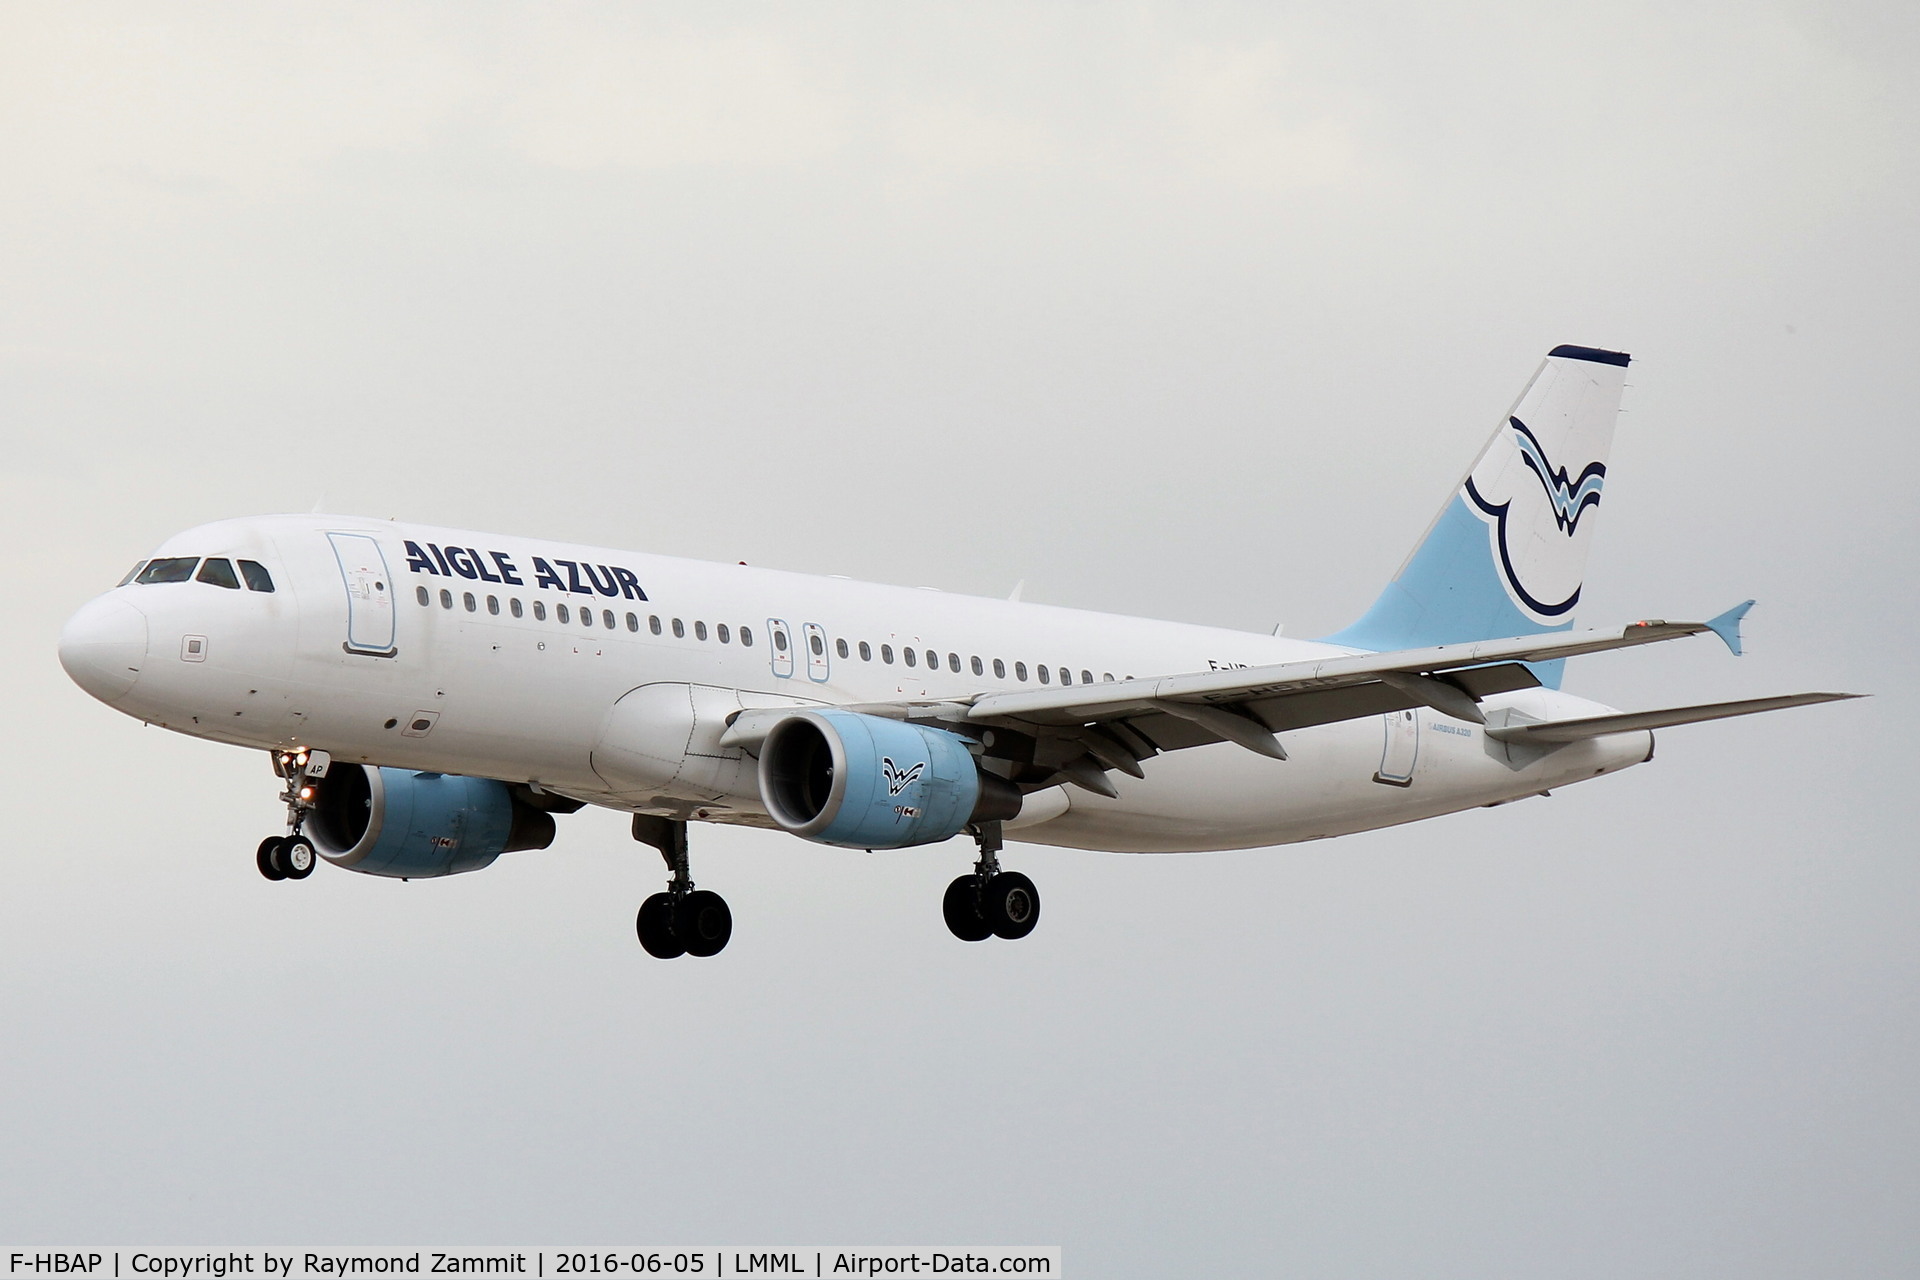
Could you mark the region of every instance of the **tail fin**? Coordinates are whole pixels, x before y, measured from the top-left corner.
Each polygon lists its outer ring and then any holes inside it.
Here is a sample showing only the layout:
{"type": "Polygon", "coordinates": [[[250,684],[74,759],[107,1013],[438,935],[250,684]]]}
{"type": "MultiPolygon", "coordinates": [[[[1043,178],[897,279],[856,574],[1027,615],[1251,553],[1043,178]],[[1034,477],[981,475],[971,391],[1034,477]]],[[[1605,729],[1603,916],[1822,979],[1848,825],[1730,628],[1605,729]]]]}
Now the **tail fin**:
{"type": "MultiPolygon", "coordinates": [[[[1364,616],[1326,641],[1376,651],[1485,640],[1571,627],[1606,478],[1606,465],[1630,356],[1576,345],[1555,347],[1405,563],[1364,616]]],[[[1559,686],[1559,662],[1535,668],[1544,684],[1559,686]]]]}

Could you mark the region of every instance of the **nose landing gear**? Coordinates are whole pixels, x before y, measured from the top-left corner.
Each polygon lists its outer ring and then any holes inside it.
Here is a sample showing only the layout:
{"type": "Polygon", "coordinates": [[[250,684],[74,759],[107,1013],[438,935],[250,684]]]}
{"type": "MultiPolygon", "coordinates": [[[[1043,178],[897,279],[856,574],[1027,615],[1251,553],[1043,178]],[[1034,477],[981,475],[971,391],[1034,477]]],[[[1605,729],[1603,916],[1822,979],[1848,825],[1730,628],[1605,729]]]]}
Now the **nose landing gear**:
{"type": "Polygon", "coordinates": [[[1039,895],[1032,881],[1022,873],[1001,871],[997,854],[1003,846],[1000,822],[984,822],[972,829],[981,853],[973,874],[957,877],[947,888],[943,901],[943,914],[949,930],[962,941],[975,942],[994,936],[1010,940],[1026,937],[1037,924],[1040,907],[1039,895]]]}
{"type": "Polygon", "coordinates": [[[731,910],[719,893],[694,889],[690,873],[686,822],[647,815],[634,815],[632,827],[634,838],[659,850],[671,873],[667,891],[653,894],[642,903],[636,918],[636,931],[642,947],[655,958],[670,959],[685,955],[708,957],[719,953],[729,942],[732,930],[731,910]]]}
{"type": "Polygon", "coordinates": [[[331,760],[328,752],[303,750],[277,751],[272,754],[274,773],[287,783],[280,797],[288,806],[289,835],[268,837],[259,844],[256,855],[256,867],[267,880],[301,880],[312,874],[318,860],[313,842],[302,834],[303,825],[313,808],[318,784],[326,775],[331,760]]]}

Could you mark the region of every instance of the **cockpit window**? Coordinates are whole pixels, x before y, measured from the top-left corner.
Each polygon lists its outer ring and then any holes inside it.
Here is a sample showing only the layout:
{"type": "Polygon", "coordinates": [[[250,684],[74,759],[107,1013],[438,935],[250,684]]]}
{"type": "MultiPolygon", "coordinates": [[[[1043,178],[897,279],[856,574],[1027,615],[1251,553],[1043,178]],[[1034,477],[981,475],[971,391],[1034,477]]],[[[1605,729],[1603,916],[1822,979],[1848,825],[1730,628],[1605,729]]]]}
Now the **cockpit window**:
{"type": "Polygon", "coordinates": [[[228,589],[239,590],[240,584],[231,563],[226,558],[207,558],[196,577],[196,581],[228,589]]]}
{"type": "Polygon", "coordinates": [[[241,574],[244,576],[247,588],[252,591],[266,593],[274,593],[275,587],[269,571],[261,564],[253,560],[241,559],[238,563],[241,574]]]}
{"type": "Polygon", "coordinates": [[[120,581],[117,585],[123,587],[132,581],[146,566],[148,562],[144,560],[135,565],[120,581]]]}
{"type": "Polygon", "coordinates": [[[198,557],[155,558],[136,579],[139,584],[179,583],[190,579],[199,561],[198,557]]]}

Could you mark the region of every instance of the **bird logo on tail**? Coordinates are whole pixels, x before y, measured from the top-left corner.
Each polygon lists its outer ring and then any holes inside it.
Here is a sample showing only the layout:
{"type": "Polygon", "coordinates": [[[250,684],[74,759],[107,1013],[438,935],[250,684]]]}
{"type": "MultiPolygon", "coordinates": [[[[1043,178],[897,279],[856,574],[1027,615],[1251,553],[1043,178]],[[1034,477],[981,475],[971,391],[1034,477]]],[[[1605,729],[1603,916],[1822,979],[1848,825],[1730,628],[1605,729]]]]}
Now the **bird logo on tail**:
{"type": "Polygon", "coordinates": [[[1497,460],[1500,465],[1478,468],[1465,482],[1464,493],[1479,515],[1491,525],[1501,575],[1514,600],[1543,622],[1567,616],[1579,600],[1585,547],[1572,547],[1585,512],[1600,505],[1606,474],[1604,462],[1589,462],[1576,478],[1564,467],[1555,467],[1534,432],[1519,417],[1510,417],[1511,441],[1519,461],[1538,483],[1537,489],[1518,480],[1511,454],[1497,460]],[[1566,537],[1564,542],[1539,537],[1550,525],[1566,537]]]}

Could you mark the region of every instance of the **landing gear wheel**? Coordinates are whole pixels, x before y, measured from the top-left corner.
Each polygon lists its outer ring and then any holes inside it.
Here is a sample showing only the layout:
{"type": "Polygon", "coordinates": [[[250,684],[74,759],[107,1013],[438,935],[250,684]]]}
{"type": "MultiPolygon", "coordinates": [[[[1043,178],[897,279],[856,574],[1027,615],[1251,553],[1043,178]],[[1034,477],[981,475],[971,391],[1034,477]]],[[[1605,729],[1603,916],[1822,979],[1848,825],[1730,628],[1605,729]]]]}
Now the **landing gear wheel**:
{"type": "Polygon", "coordinates": [[[724,899],[716,893],[702,890],[689,893],[680,903],[674,915],[674,929],[677,936],[684,941],[686,953],[698,957],[710,957],[725,948],[731,936],[732,924],[730,909],[724,899]]]}
{"type": "Polygon", "coordinates": [[[282,839],[273,857],[286,879],[301,880],[311,875],[317,863],[317,855],[313,844],[304,836],[295,835],[282,839]]]}
{"type": "Polygon", "coordinates": [[[685,953],[686,947],[674,931],[674,901],[670,894],[662,892],[650,896],[641,905],[636,920],[636,931],[641,945],[650,955],[663,960],[676,958],[685,953]]]}
{"type": "Polygon", "coordinates": [[[263,877],[271,881],[278,881],[286,878],[286,873],[281,868],[276,858],[278,847],[285,837],[271,836],[263,840],[258,847],[256,861],[258,870],[263,877]]]}
{"type": "Polygon", "coordinates": [[[993,933],[1002,939],[1019,939],[1031,933],[1037,923],[1040,909],[1039,897],[1032,881],[1019,872],[1001,872],[988,879],[981,896],[981,913],[993,933]]]}
{"type": "Polygon", "coordinates": [[[961,875],[948,886],[943,899],[942,909],[947,926],[958,939],[967,942],[978,942],[992,936],[993,929],[982,916],[980,908],[981,886],[979,877],[974,875],[961,875]]]}

